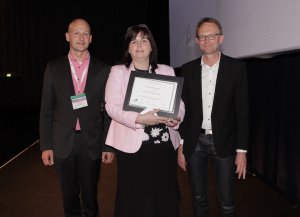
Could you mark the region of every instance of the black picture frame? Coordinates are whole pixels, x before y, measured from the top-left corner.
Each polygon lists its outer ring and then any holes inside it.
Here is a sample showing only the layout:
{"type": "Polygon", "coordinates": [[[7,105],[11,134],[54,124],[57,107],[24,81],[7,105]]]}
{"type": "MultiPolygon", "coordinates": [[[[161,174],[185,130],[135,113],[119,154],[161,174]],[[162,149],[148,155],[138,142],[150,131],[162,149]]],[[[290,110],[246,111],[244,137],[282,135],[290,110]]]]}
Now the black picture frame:
{"type": "MultiPolygon", "coordinates": [[[[152,108],[155,109],[161,109],[157,114],[160,116],[173,118],[177,118],[180,102],[184,79],[183,77],[179,77],[163,75],[159,74],[147,73],[143,72],[131,71],[131,74],[128,83],[128,85],[123,106],[123,110],[126,111],[130,111],[141,112],[147,108],[146,106],[132,105],[130,101],[132,94],[133,91],[137,91],[138,90],[133,90],[134,84],[134,82],[138,82],[138,78],[142,78],[145,80],[144,81],[149,79],[149,82],[153,81],[155,82],[159,82],[163,84],[165,82],[177,84],[173,86],[175,87],[176,86],[175,92],[175,96],[172,100],[174,101],[172,103],[173,105],[171,110],[164,110],[160,108],[152,108]]],[[[174,92],[173,95],[174,97],[174,92]]]]}

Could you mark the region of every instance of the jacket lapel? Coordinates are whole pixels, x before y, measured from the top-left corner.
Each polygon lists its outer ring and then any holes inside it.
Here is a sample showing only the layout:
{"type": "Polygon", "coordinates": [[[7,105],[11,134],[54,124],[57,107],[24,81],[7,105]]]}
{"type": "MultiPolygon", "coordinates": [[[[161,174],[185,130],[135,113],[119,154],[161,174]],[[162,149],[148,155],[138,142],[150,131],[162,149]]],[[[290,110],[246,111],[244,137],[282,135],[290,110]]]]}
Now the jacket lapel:
{"type": "Polygon", "coordinates": [[[93,64],[93,59],[94,58],[90,57],[90,61],[87,75],[86,83],[84,92],[87,94],[88,97],[92,92],[91,88],[92,88],[91,82],[92,82],[94,78],[95,68],[94,69],[95,64],[93,64]]]}
{"type": "Polygon", "coordinates": [[[213,103],[213,107],[212,114],[216,108],[217,106],[218,108],[218,103],[223,94],[221,94],[227,91],[225,87],[224,82],[226,79],[226,66],[224,68],[224,64],[225,66],[226,64],[226,60],[224,60],[224,56],[222,53],[221,56],[220,60],[218,73],[217,77],[215,90],[213,103]]]}
{"type": "Polygon", "coordinates": [[[195,62],[194,67],[192,71],[193,72],[195,73],[193,77],[194,79],[195,84],[194,89],[196,94],[197,92],[196,96],[198,96],[198,100],[197,101],[199,105],[198,105],[201,109],[202,111],[202,73],[201,58],[198,59],[200,60],[195,62]]]}
{"type": "Polygon", "coordinates": [[[64,79],[63,77],[64,82],[62,83],[66,86],[64,88],[67,93],[67,95],[71,96],[75,95],[75,93],[73,83],[71,71],[69,61],[67,56],[66,56],[63,62],[62,71],[62,75],[64,75],[64,79]]]}

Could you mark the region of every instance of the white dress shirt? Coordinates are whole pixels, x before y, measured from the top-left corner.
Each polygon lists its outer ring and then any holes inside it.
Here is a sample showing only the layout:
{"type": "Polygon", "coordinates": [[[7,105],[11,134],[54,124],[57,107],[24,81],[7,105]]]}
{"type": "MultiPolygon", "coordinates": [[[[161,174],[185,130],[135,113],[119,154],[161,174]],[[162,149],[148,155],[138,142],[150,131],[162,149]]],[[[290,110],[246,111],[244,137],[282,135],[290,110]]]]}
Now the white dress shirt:
{"type": "Polygon", "coordinates": [[[201,60],[202,72],[202,96],[203,116],[202,129],[208,130],[212,130],[211,119],[211,115],[213,104],[215,90],[217,77],[218,73],[220,58],[218,60],[214,65],[210,66],[205,64],[202,56],[201,60]]]}

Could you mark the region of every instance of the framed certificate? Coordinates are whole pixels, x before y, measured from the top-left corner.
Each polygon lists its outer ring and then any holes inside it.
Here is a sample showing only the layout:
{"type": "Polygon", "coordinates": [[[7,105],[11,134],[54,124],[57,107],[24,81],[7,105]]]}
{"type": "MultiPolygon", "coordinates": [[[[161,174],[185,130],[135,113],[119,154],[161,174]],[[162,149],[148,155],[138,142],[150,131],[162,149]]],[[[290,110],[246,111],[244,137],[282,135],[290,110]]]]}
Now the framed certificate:
{"type": "Polygon", "coordinates": [[[183,84],[183,77],[178,77],[147,73],[132,71],[129,80],[127,90],[123,107],[123,110],[128,111],[133,111],[140,112],[147,108],[154,109],[160,109],[157,115],[167,117],[176,118],[178,114],[179,107],[183,84]]]}

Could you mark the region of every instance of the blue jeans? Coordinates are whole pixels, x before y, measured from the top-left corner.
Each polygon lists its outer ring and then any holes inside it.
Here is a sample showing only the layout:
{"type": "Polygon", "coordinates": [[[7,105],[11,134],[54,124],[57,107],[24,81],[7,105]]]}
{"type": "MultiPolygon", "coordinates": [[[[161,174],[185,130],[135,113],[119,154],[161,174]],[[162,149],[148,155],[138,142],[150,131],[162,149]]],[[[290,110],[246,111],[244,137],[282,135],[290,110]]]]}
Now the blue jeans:
{"type": "Polygon", "coordinates": [[[230,156],[225,158],[220,158],[215,151],[213,140],[213,135],[200,134],[198,142],[194,152],[188,160],[188,168],[191,185],[192,189],[193,197],[193,202],[195,217],[208,217],[208,202],[207,197],[208,163],[210,159],[216,181],[218,197],[221,208],[220,212],[222,217],[231,217],[235,216],[235,202],[234,198],[235,190],[234,186],[235,166],[235,155],[230,156]]]}

